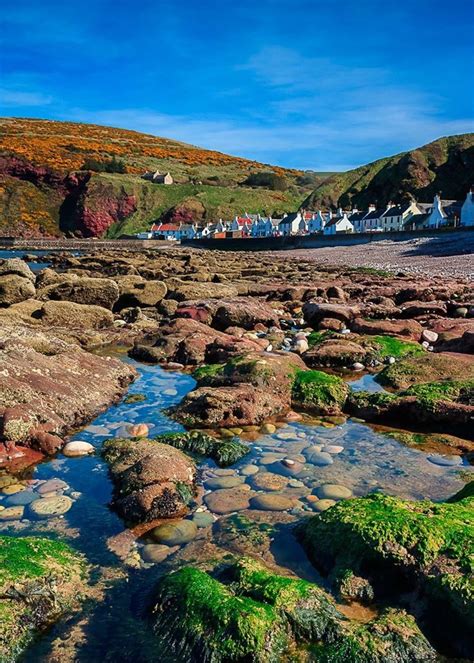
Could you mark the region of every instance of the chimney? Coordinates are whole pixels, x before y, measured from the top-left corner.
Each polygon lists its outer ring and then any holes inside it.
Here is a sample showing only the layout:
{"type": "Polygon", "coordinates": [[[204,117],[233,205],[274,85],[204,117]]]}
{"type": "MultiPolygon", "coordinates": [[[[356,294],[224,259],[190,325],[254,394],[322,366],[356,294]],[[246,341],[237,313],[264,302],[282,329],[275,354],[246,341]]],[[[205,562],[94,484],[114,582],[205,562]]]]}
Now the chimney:
{"type": "Polygon", "coordinates": [[[374,212],[376,210],[376,206],[374,204],[370,204],[368,207],[368,212],[374,212]]]}

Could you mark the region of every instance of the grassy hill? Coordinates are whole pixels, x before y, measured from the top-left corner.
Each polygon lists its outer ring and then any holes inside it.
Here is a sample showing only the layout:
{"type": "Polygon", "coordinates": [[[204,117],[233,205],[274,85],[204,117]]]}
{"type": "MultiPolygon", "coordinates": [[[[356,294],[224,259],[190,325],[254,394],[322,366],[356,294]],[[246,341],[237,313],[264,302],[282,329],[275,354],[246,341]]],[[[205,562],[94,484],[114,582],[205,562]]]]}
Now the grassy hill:
{"type": "Polygon", "coordinates": [[[311,189],[329,175],[281,168],[138,132],[87,124],[30,119],[0,118],[0,235],[58,235],[63,233],[90,236],[103,235],[116,236],[147,229],[152,222],[163,217],[192,218],[204,221],[228,218],[242,212],[279,214],[298,208],[311,189]],[[139,177],[146,170],[170,171],[175,181],[173,186],[155,185],[139,177]],[[247,180],[251,175],[271,173],[277,176],[276,185],[250,186],[247,180]]]}
{"type": "Polygon", "coordinates": [[[464,199],[469,188],[474,182],[474,133],[441,138],[420,148],[376,161],[343,173],[336,173],[319,184],[302,205],[309,209],[340,205],[344,207],[357,206],[362,209],[372,203],[380,207],[391,201],[397,202],[411,196],[421,202],[431,202],[435,193],[440,192],[445,199],[464,199]]]}

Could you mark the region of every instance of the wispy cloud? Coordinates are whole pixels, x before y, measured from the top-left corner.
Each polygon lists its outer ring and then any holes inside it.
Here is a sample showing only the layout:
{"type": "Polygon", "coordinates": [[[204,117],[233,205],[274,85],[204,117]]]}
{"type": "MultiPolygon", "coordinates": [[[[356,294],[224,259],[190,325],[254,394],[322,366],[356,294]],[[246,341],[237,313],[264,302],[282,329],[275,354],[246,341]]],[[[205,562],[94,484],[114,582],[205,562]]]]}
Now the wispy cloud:
{"type": "Polygon", "coordinates": [[[16,90],[12,90],[4,88],[0,88],[0,107],[10,108],[23,107],[40,107],[50,105],[54,100],[52,96],[44,94],[40,92],[16,90]]]}

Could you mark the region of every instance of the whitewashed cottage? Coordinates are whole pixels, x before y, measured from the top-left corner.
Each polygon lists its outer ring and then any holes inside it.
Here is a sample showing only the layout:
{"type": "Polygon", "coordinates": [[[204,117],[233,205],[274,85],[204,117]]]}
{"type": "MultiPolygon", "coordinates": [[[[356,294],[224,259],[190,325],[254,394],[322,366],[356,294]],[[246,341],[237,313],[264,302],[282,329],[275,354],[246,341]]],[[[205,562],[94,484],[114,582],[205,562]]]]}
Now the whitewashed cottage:
{"type": "Polygon", "coordinates": [[[294,235],[298,234],[299,230],[300,223],[302,219],[300,212],[293,213],[284,215],[282,219],[279,224],[279,234],[285,236],[294,235]]]}
{"type": "Polygon", "coordinates": [[[471,187],[461,208],[460,223],[461,226],[474,226],[474,187],[471,187]]]}
{"type": "Polygon", "coordinates": [[[354,232],[354,227],[350,220],[349,220],[347,212],[339,209],[337,215],[330,219],[326,224],[323,230],[323,235],[334,235],[338,233],[350,233],[354,232]]]}

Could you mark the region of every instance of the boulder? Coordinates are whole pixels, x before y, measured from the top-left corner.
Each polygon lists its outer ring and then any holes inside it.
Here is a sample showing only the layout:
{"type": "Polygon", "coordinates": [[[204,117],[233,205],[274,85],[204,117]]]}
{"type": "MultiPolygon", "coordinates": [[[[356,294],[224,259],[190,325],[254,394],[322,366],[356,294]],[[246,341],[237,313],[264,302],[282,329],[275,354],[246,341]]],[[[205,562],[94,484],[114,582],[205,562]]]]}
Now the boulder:
{"type": "Polygon", "coordinates": [[[413,340],[418,341],[423,330],[422,324],[414,320],[369,320],[362,318],[356,318],[352,323],[351,327],[352,331],[362,334],[386,335],[407,337],[413,340]]]}
{"type": "Polygon", "coordinates": [[[74,303],[69,301],[49,301],[44,303],[39,314],[41,320],[43,324],[51,327],[60,327],[89,329],[100,329],[113,326],[114,318],[110,310],[100,306],[74,303]]]}
{"type": "Polygon", "coordinates": [[[114,306],[114,310],[119,311],[125,308],[132,307],[155,307],[163,300],[167,292],[167,288],[165,282],[154,280],[146,281],[138,277],[122,277],[119,283],[120,296],[114,306]]]}
{"type": "Polygon", "coordinates": [[[168,297],[180,302],[188,300],[209,299],[219,299],[236,297],[238,293],[237,289],[230,285],[218,283],[187,282],[176,278],[171,278],[166,281],[168,292],[168,297]]]}
{"type": "Polygon", "coordinates": [[[303,357],[306,364],[311,367],[320,366],[327,366],[334,367],[349,366],[357,362],[363,362],[367,354],[367,350],[361,345],[353,341],[340,338],[332,338],[322,342],[304,353],[303,357]]]}
{"type": "Polygon", "coordinates": [[[104,443],[103,456],[109,464],[109,470],[115,487],[113,505],[119,515],[127,521],[134,524],[148,522],[161,518],[175,518],[185,515],[188,509],[188,504],[197,493],[196,482],[196,469],[193,461],[180,451],[168,445],[146,439],[134,440],[112,439],[104,443]]]}
{"type": "Polygon", "coordinates": [[[320,414],[332,415],[339,414],[345,403],[349,390],[347,384],[339,377],[315,370],[297,371],[292,390],[292,401],[294,406],[304,408],[320,414]]]}
{"type": "Polygon", "coordinates": [[[29,280],[34,284],[36,279],[35,275],[25,261],[19,258],[9,258],[0,262],[0,276],[11,274],[20,276],[29,280]]]}
{"type": "Polygon", "coordinates": [[[219,305],[214,314],[212,322],[212,326],[218,329],[223,330],[234,325],[251,331],[258,324],[262,324],[266,327],[274,326],[279,328],[279,317],[273,308],[261,300],[241,297],[233,300],[219,302],[219,305]]]}
{"type": "Polygon", "coordinates": [[[65,301],[88,305],[96,305],[111,310],[119,297],[119,288],[113,279],[82,277],[74,279],[69,279],[58,283],[54,283],[41,289],[38,294],[42,300],[65,301]]]}
{"type": "Polygon", "coordinates": [[[415,384],[434,382],[445,380],[474,380],[474,356],[454,353],[425,353],[421,356],[405,358],[387,367],[377,375],[377,382],[393,389],[400,390],[406,389],[415,384]]]}
{"type": "Polygon", "coordinates": [[[360,310],[359,307],[340,304],[334,304],[318,303],[310,301],[304,304],[302,310],[305,321],[314,328],[317,329],[320,322],[326,318],[334,318],[342,321],[347,324],[350,324],[352,320],[360,314],[360,310]]]}
{"type": "Polygon", "coordinates": [[[35,297],[36,293],[35,287],[31,280],[17,274],[5,274],[0,276],[0,307],[10,306],[11,305],[35,297]]]}

